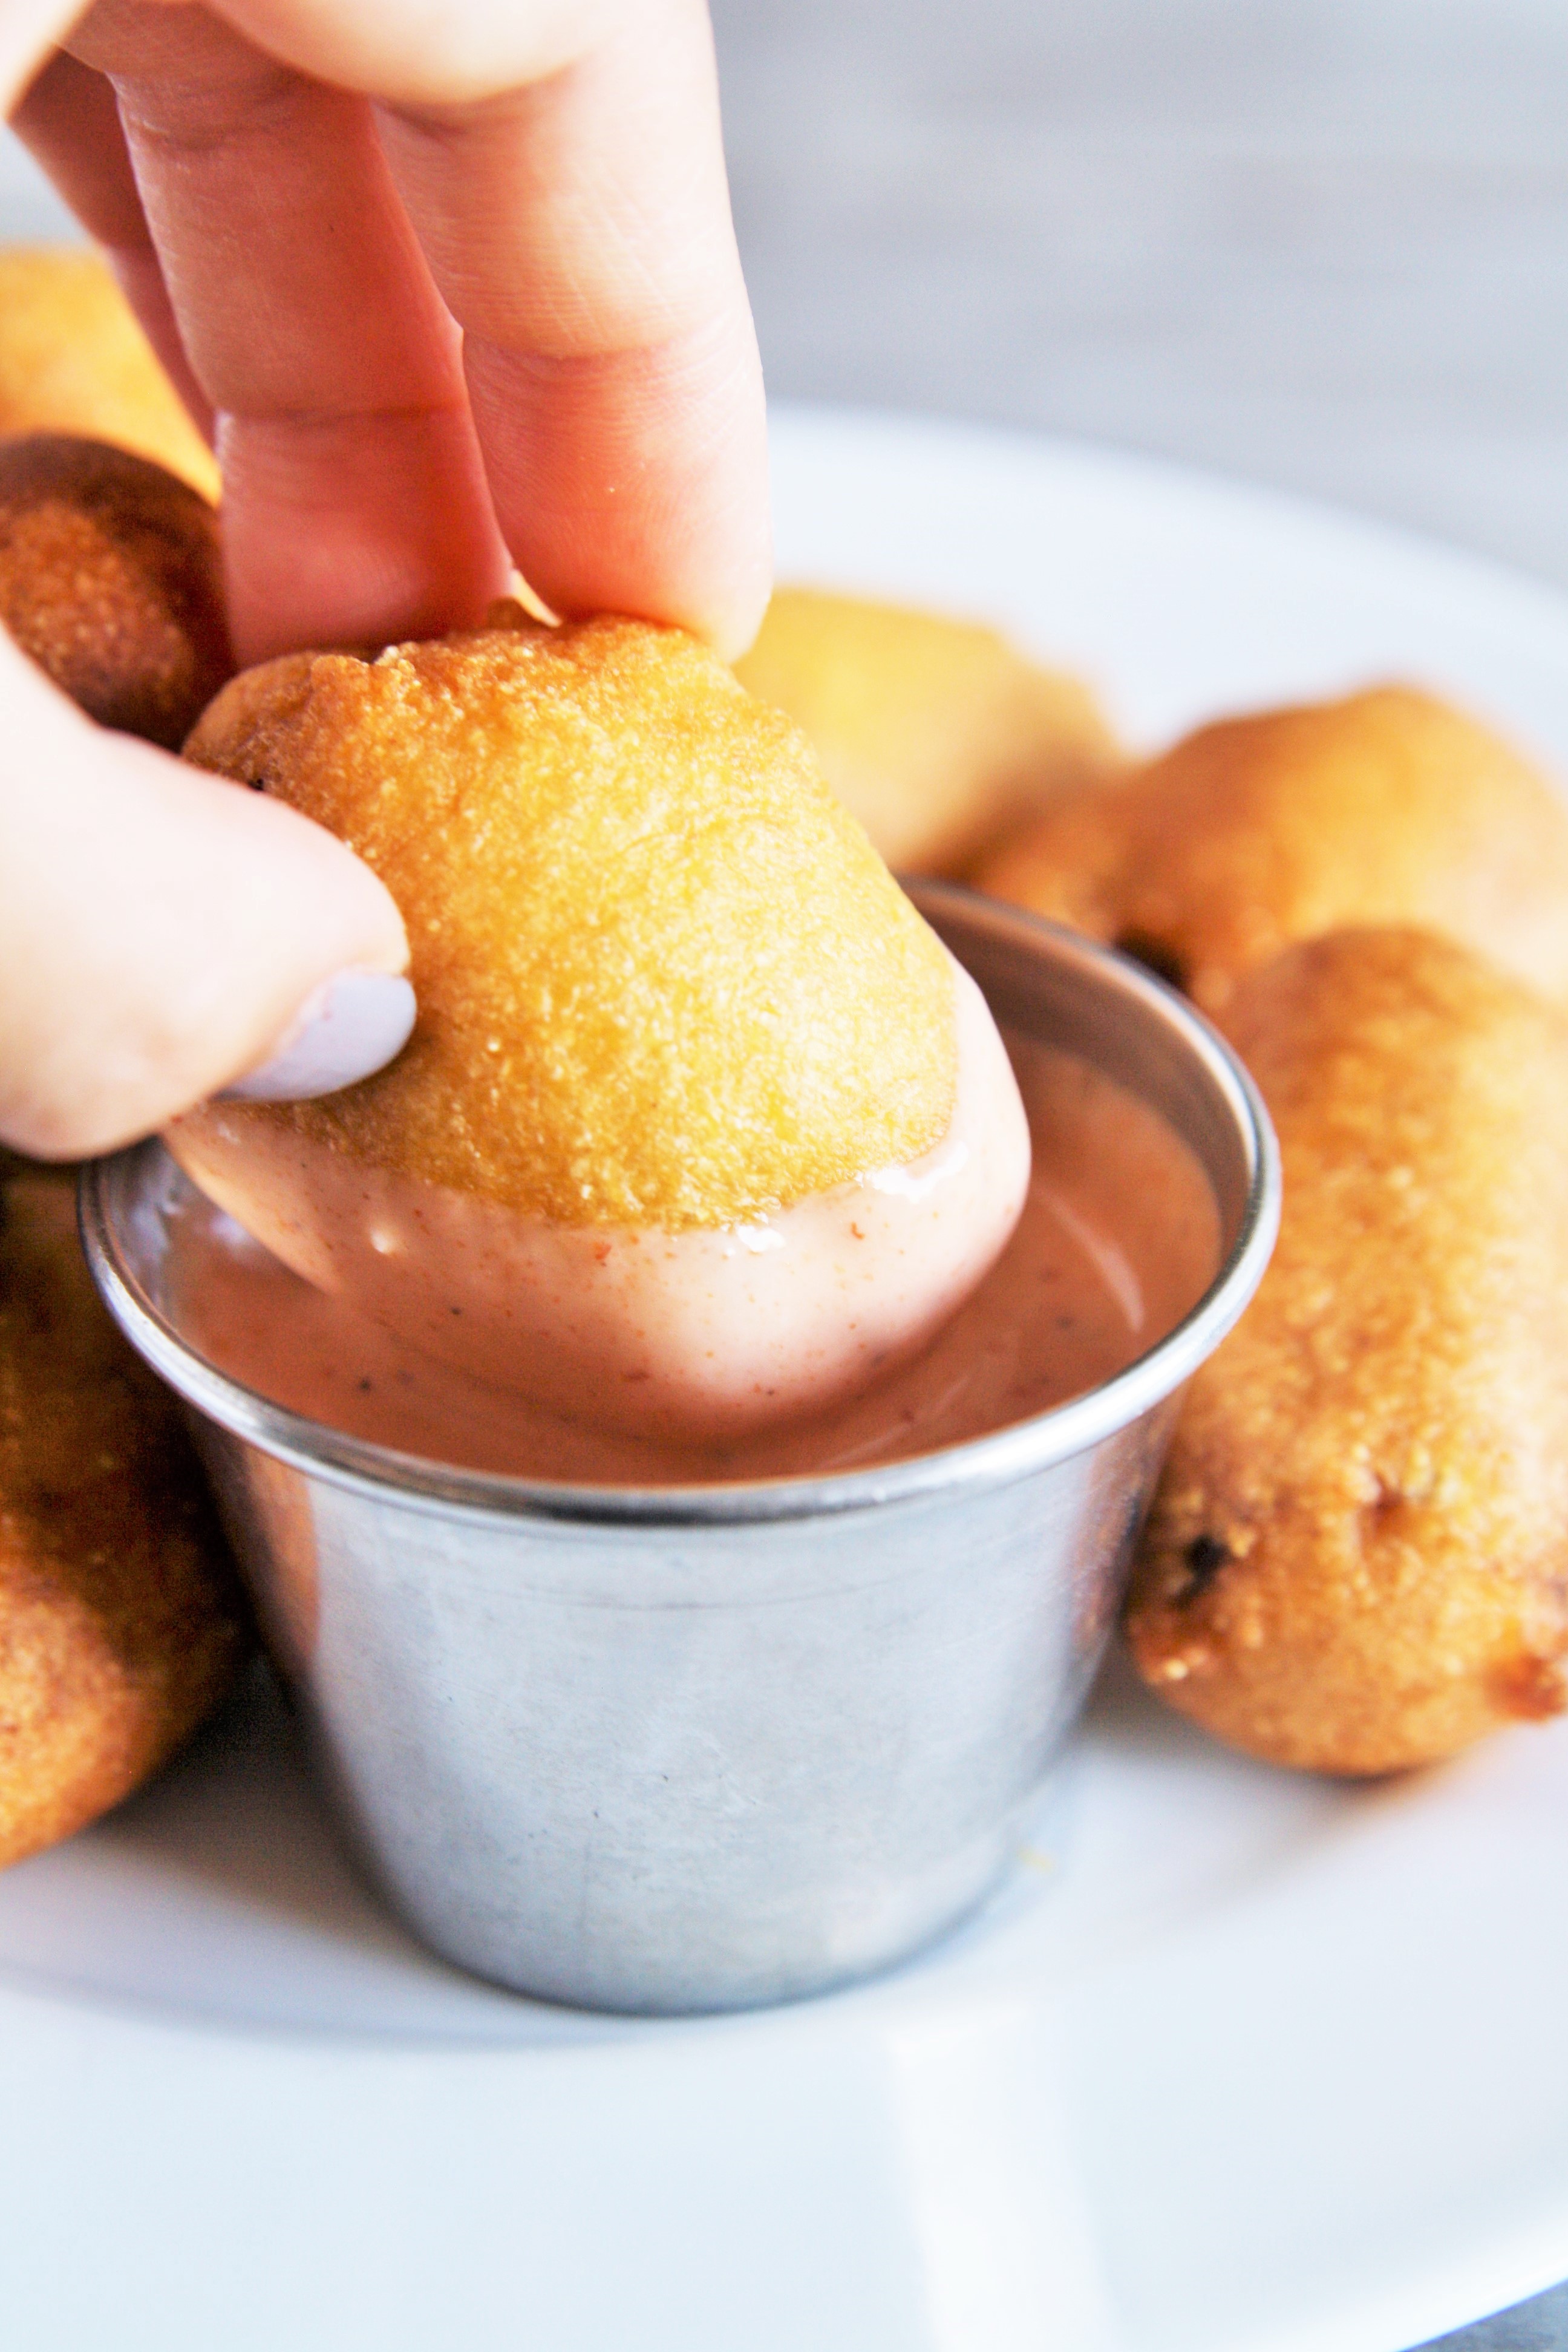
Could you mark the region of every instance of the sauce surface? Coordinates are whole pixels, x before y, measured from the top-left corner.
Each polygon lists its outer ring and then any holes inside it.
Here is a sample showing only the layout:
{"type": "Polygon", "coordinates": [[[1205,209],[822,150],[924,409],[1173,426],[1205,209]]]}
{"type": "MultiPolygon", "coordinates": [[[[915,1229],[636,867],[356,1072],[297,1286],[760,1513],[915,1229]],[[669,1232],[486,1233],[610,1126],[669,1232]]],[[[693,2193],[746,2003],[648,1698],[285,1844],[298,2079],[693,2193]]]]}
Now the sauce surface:
{"type": "Polygon", "coordinates": [[[242,1106],[214,1104],[173,1123],[164,1142],[195,1185],[290,1270],[425,1356],[550,1415],[677,1445],[729,1445],[805,1416],[824,1416],[922,1351],[992,1267],[1013,1231],[1026,1193],[1032,1154],[1027,1118],[1001,1034],[973,977],[952,965],[958,1076],[952,1117],[939,1143],[909,1163],[886,1166],[742,1223],[678,1230],[541,1221],[503,1201],[369,1161],[242,1106]]]}
{"type": "Polygon", "coordinates": [[[646,1486],[850,1471],[933,1451],[1030,1417],[1108,1380],[1149,1349],[1194,1306],[1216,1274],[1221,1251],[1218,1210],[1197,1158],[1152,1108],[1079,1057],[1011,1034],[1006,1040],[1030,1123],[1035,1167],[1018,1227],[991,1273],[920,1355],[831,1412],[728,1444],[674,1443],[593,1426],[496,1388],[419,1351],[287,1269],[203,1197],[191,1193],[173,1216],[168,1269],[172,1317],[188,1342],[235,1381],[307,1417],[404,1452],[473,1469],[565,1482],[646,1486]]]}

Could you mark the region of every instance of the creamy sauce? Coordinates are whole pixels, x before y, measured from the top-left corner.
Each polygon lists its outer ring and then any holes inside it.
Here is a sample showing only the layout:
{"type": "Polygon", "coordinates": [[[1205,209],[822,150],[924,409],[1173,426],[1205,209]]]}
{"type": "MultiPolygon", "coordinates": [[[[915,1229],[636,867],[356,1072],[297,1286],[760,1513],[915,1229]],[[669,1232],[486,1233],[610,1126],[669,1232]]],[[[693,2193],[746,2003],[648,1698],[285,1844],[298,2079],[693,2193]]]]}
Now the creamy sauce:
{"type": "Polygon", "coordinates": [[[559,1417],[670,1444],[735,1444],[763,1430],[835,1410],[925,1348],[994,1263],[1018,1219],[1030,1175],[1029,1127],[1002,1040],[974,980],[953,964],[958,1079],[947,1133],[921,1158],[806,1197],[753,1223],[678,1232],[536,1221],[501,1202],[379,1167],[216,1103],[174,1122],[165,1142],[196,1184],[287,1267],[389,1331],[417,1357],[437,1357],[473,1381],[559,1417]]]}
{"type": "Polygon", "coordinates": [[[173,1317],[190,1344],[232,1379],[305,1416],[406,1453],[476,1469],[575,1483],[651,1486],[821,1473],[869,1466],[952,1444],[1036,1414],[1105,1381],[1145,1352],[1195,1305],[1218,1270],[1221,1231],[1214,1196],[1196,1158],[1152,1109],[1079,1058],[1013,1035],[1007,1041],[1033,1136],[1033,1172],[1022,1216],[994,1269],[921,1353],[831,1412],[729,1443],[671,1442],[595,1426],[464,1374],[291,1273],[215,1205],[192,1193],[174,1213],[168,1267],[173,1317]]]}

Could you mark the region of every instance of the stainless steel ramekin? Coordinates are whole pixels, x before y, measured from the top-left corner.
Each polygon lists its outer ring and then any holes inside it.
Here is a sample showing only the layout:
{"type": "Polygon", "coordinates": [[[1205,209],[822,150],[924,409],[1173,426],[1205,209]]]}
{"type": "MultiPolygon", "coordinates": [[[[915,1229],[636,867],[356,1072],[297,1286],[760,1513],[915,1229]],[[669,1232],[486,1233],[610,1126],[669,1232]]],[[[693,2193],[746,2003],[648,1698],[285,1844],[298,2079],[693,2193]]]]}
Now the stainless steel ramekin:
{"type": "Polygon", "coordinates": [[[467,1472],[397,1454],[301,1418],[229,1381],[184,1343],[165,1302],[166,1212],[184,1181],[155,1142],[97,1164],[83,1179],[83,1235],[101,1293],[135,1346],[186,1402],[278,1663],[298,1695],[325,1787],[355,1849],[395,1910],[437,1951],[489,1979],[552,2000],[625,2011],[673,2012],[748,2006],[820,1991],[904,1957],[970,1910],[1010,1864],[1021,1818],[1082,1702],[1110,1628],[1183,1383],[1233,1325],[1258,1283],[1278,1224],[1279,1173],[1266,1114],[1235,1058],[1187,1006],[1134,965],[996,902],[930,887],[918,902],[1006,1023],[1083,1055],[1153,1104],[1200,1156],[1220,1207],[1225,1262],[1207,1295],[1180,1326],[1119,1377],[1051,1412],[966,1444],[853,1475],[650,1491],[566,1487],[467,1472]]]}

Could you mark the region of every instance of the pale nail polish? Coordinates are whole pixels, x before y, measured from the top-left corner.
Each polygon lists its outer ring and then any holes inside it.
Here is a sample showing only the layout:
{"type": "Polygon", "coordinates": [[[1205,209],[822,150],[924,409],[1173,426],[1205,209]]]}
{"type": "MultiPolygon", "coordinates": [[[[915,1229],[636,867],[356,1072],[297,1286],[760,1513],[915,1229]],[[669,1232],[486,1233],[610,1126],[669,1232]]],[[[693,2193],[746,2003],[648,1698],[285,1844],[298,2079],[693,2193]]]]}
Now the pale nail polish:
{"type": "Polygon", "coordinates": [[[342,972],[312,992],[286,1037],[260,1066],[230,1084],[220,1099],[259,1101],[305,1100],[327,1094],[368,1076],[392,1060],[405,1045],[414,1026],[417,1001],[406,978],[353,970],[342,972]]]}

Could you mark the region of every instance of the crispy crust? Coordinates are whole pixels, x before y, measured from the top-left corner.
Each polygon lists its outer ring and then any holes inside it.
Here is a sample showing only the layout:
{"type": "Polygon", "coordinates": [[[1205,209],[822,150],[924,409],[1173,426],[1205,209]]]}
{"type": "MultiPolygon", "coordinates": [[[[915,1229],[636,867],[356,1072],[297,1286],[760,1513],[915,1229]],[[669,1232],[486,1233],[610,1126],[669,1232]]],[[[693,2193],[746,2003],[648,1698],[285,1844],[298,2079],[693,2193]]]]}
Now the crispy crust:
{"type": "Polygon", "coordinates": [[[1203,728],[1116,785],[1069,793],[981,872],[982,887],[1138,953],[1213,1013],[1222,1013],[1241,976],[1290,942],[1349,925],[1414,923],[1448,934],[1555,998],[1568,997],[1568,813],[1550,785],[1487,729],[1423,693],[1390,686],[1338,701],[1229,719],[1203,728]]]}
{"type": "Polygon", "coordinates": [[[82,436],[128,449],[169,469],[210,501],[216,501],[220,485],[216,463],[179,399],[101,256],[83,247],[15,247],[0,249],[0,436],[47,431],[82,436]]]}
{"type": "Polygon", "coordinates": [[[1568,1608],[1568,1025],[1554,1010],[1462,950],[1428,934],[1394,929],[1338,933],[1289,950],[1238,987],[1225,1026],[1258,1081],[1279,1134],[1285,1177],[1284,1221],[1277,1256],[1243,1322],[1193,1381],[1136,1566],[1126,1625],[1140,1670],[1163,1696],[1225,1739],[1264,1759],[1339,1773],[1374,1773],[1444,1757],[1506,1721],[1562,1709],[1568,1608]]]}
{"type": "Polygon", "coordinates": [[[550,631],[508,606],[485,632],[391,648],[371,663],[346,655],[293,656],[237,677],[207,712],[186,749],[194,761],[271,791],[343,836],[388,883],[407,920],[421,1018],[408,1049],[388,1071],[320,1103],[244,1111],[368,1161],[499,1200],[526,1215],[573,1224],[721,1226],[922,1153],[945,1132],[955,1096],[956,1046],[951,969],[941,948],[829,791],[805,740],[785,719],[752,700],[710,652],[681,632],[612,618],[550,631]]]}
{"type": "Polygon", "coordinates": [[[73,1192],[56,1177],[10,1172],[0,1193],[0,1867],[68,1836],[132,1792],[216,1706],[249,1646],[247,1622],[216,1521],[174,1400],[132,1354],[97,1298],[76,1240],[73,1192]]]}
{"type": "Polygon", "coordinates": [[[175,750],[232,669],[224,604],[216,514],[195,491],[159,467],[110,446],[51,434],[0,444],[0,619],[14,639],[88,715],[100,722],[175,750]]]}
{"type": "Polygon", "coordinates": [[[813,740],[833,789],[865,826],[879,853],[898,871],[962,877],[1014,826],[1068,786],[1101,775],[1120,756],[1109,726],[1089,689],[1078,678],[1040,669],[986,625],[803,587],[784,587],[772,599],[756,643],[735,670],[750,692],[786,711],[813,740]]]}

